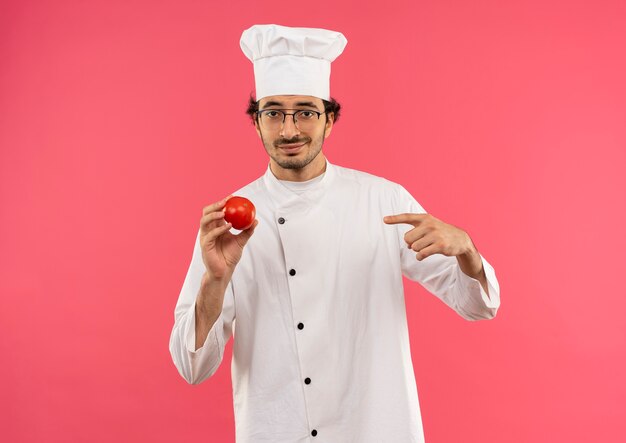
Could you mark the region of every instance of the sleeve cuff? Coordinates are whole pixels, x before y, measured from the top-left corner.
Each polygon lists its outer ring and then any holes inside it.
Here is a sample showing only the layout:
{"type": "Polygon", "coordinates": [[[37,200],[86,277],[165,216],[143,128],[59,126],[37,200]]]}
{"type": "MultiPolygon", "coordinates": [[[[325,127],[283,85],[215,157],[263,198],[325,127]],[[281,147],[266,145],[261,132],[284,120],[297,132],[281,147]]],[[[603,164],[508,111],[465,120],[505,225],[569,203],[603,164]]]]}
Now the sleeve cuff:
{"type": "Polygon", "coordinates": [[[494,268],[481,255],[481,259],[487,282],[488,294],[484,289],[478,280],[471,277],[466,274],[459,269],[459,278],[463,294],[468,298],[472,299],[473,303],[481,305],[485,308],[493,311],[493,315],[500,305],[500,291],[494,268]]]}
{"type": "Polygon", "coordinates": [[[195,354],[199,353],[208,347],[214,347],[218,349],[221,349],[223,345],[220,341],[222,334],[217,334],[217,331],[223,328],[223,320],[221,314],[211,328],[203,345],[196,350],[195,347],[195,303],[191,305],[188,315],[188,321],[185,333],[185,343],[187,350],[190,354],[195,354]]]}

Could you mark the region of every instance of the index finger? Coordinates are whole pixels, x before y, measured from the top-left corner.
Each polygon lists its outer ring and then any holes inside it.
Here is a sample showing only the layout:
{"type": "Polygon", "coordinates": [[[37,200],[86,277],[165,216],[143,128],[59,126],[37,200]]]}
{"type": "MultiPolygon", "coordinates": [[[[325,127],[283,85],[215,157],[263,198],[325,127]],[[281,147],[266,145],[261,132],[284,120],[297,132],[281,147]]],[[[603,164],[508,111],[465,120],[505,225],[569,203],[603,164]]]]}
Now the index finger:
{"type": "Polygon", "coordinates": [[[383,217],[383,221],[387,224],[399,224],[403,223],[410,224],[416,226],[422,222],[428,214],[401,213],[403,214],[392,215],[383,217]]]}
{"type": "Polygon", "coordinates": [[[233,195],[230,195],[217,202],[211,204],[203,208],[203,216],[216,211],[223,209],[226,203],[226,201],[233,195]]]}

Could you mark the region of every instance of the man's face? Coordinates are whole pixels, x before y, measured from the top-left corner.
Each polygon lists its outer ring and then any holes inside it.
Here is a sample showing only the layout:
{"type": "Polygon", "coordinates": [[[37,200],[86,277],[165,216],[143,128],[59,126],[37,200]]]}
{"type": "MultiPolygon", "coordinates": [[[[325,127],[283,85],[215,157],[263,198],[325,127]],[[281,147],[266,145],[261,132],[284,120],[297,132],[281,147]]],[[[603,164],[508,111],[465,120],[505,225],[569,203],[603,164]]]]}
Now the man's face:
{"type": "MultiPolygon", "coordinates": [[[[270,158],[280,167],[284,169],[302,169],[318,157],[321,151],[324,139],[330,134],[333,122],[333,115],[329,114],[328,119],[324,112],[323,101],[318,97],[285,95],[286,96],[272,96],[261,99],[259,103],[259,110],[280,110],[290,114],[300,111],[315,111],[323,113],[320,117],[314,116],[312,120],[306,123],[303,117],[298,123],[294,124],[293,116],[286,115],[283,123],[272,129],[265,125],[258,118],[255,124],[258,133],[270,158]]],[[[312,112],[304,115],[313,115],[312,112]]]]}

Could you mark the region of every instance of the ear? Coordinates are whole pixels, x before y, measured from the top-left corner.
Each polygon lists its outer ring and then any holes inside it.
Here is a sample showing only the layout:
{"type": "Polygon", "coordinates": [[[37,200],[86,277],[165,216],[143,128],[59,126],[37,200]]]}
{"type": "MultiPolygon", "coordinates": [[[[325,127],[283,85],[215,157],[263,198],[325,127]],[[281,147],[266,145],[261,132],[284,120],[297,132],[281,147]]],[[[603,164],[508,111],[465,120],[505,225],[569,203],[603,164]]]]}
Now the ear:
{"type": "Polygon", "coordinates": [[[327,138],[330,134],[331,133],[334,122],[334,113],[332,112],[327,114],[326,115],[325,133],[324,138],[327,138]]]}
{"type": "Polygon", "coordinates": [[[259,124],[257,119],[254,120],[255,129],[259,138],[262,140],[261,132],[260,129],[259,124]]]}

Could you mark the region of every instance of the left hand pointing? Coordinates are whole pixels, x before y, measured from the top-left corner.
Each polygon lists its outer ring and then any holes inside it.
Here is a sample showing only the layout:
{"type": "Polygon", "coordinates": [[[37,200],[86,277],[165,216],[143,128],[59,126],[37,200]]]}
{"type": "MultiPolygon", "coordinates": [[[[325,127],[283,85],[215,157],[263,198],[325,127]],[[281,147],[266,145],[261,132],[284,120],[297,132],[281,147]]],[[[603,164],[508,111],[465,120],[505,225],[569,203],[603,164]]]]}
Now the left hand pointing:
{"type": "Polygon", "coordinates": [[[404,237],[407,247],[416,252],[416,258],[420,261],[429,256],[435,254],[442,254],[446,256],[459,256],[475,251],[475,248],[468,234],[464,231],[452,225],[445,223],[429,214],[417,214],[406,213],[402,214],[394,215],[384,217],[383,221],[387,224],[395,224],[406,223],[414,226],[414,228],[408,231],[404,237]]]}

